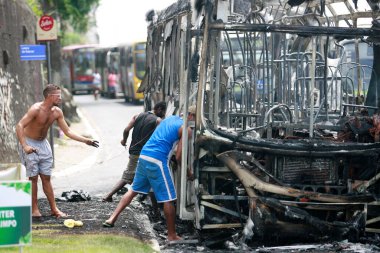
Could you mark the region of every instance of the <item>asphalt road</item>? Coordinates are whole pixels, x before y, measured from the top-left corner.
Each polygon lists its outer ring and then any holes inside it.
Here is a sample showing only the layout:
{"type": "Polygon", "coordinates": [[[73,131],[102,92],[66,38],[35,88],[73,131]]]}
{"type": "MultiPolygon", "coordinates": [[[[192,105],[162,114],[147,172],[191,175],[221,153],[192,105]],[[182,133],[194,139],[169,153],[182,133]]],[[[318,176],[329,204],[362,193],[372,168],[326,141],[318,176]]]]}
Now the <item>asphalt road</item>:
{"type": "MultiPolygon", "coordinates": [[[[88,192],[92,196],[100,197],[110,190],[115,183],[119,180],[128,162],[128,150],[123,147],[120,143],[124,129],[133,116],[143,111],[143,106],[127,103],[122,99],[113,99],[101,98],[95,101],[92,95],[75,95],[74,100],[82,117],[81,123],[76,126],[76,130],[79,134],[88,135],[99,141],[100,145],[98,149],[73,141],[55,149],[57,164],[63,160],[65,165],[53,172],[52,182],[56,197],[60,195],[63,191],[76,190],[83,190],[88,192]]],[[[131,133],[127,141],[130,143],[131,133]]]]}

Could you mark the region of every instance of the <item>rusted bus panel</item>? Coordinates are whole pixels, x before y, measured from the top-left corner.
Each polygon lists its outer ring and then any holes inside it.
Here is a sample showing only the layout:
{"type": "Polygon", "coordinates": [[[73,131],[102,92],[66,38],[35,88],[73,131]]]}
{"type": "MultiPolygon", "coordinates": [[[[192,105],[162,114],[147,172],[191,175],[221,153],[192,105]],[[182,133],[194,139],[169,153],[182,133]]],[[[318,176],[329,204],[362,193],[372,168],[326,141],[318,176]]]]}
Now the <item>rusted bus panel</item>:
{"type": "Polygon", "coordinates": [[[190,1],[186,0],[180,0],[162,11],[156,12],[154,17],[148,28],[147,49],[147,71],[144,79],[138,91],[144,92],[144,104],[146,110],[151,110],[157,102],[164,100],[170,102],[168,110],[169,114],[173,114],[174,110],[178,110],[179,102],[180,97],[185,94],[186,84],[179,84],[184,82],[184,75],[186,79],[190,56],[188,52],[191,45],[189,40],[184,46],[183,44],[190,32],[191,24],[189,21],[191,17],[190,1]]]}

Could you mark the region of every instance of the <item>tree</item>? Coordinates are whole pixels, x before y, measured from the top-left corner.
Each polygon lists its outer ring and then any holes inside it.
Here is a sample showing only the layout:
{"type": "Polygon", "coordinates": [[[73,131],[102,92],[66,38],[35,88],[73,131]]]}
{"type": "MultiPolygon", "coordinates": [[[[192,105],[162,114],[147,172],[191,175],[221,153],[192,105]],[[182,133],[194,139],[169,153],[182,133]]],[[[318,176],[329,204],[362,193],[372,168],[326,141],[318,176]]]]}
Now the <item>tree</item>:
{"type": "Polygon", "coordinates": [[[61,36],[65,36],[66,31],[71,28],[78,33],[85,33],[91,25],[90,17],[91,19],[91,13],[95,11],[99,4],[99,0],[58,0],[60,1],[52,0],[27,0],[28,3],[36,15],[36,16],[40,16],[43,14],[47,14],[53,16],[60,24],[60,28],[61,36]]]}
{"type": "Polygon", "coordinates": [[[68,23],[74,28],[74,30],[82,33],[87,31],[89,27],[89,14],[99,6],[99,0],[66,0],[60,1],[44,0],[48,2],[53,2],[52,7],[57,9],[58,15],[62,21],[62,25],[66,27],[68,23]],[[55,3],[57,4],[55,7],[55,3]]]}
{"type": "MultiPolygon", "coordinates": [[[[50,42],[51,62],[51,69],[53,73],[60,73],[61,69],[61,45],[64,46],[70,44],[81,44],[86,43],[83,34],[87,32],[92,25],[95,25],[95,20],[91,20],[92,17],[99,4],[100,0],[26,0],[36,16],[39,17],[45,14],[53,17],[57,23],[59,28],[59,40],[50,42]]],[[[60,80],[53,79],[52,82],[60,83],[60,80]]]]}

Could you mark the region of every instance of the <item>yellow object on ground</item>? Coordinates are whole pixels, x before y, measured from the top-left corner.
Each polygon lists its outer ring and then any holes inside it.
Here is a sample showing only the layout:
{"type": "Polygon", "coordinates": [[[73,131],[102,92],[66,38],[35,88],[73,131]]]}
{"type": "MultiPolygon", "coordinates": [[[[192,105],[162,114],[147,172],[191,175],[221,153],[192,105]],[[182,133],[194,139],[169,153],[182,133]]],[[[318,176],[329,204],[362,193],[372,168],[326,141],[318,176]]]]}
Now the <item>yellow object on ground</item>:
{"type": "Polygon", "coordinates": [[[81,221],[74,221],[74,225],[77,226],[83,226],[83,222],[81,221]]]}
{"type": "Polygon", "coordinates": [[[75,225],[75,220],[71,219],[68,219],[64,220],[64,225],[69,228],[73,228],[75,225]]]}
{"type": "Polygon", "coordinates": [[[73,228],[75,226],[83,226],[83,222],[82,221],[78,221],[71,219],[67,219],[65,220],[64,221],[64,225],[69,228],[73,228]]]}

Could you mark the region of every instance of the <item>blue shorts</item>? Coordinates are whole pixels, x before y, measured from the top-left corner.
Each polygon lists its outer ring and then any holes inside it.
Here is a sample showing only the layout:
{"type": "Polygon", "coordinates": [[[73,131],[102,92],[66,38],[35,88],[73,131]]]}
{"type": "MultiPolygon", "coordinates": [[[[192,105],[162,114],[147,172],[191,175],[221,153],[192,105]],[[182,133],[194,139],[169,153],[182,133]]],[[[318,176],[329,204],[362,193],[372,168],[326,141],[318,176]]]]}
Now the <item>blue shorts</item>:
{"type": "Polygon", "coordinates": [[[41,141],[31,139],[26,137],[26,144],[32,147],[37,149],[37,151],[27,155],[19,144],[20,152],[21,162],[25,165],[26,169],[26,177],[32,177],[41,174],[49,176],[51,175],[53,163],[53,157],[51,148],[49,142],[45,139],[41,141]]]}
{"type": "Polygon", "coordinates": [[[134,179],[132,186],[132,191],[140,193],[147,194],[151,188],[152,188],[158,203],[172,201],[176,199],[176,193],[172,175],[169,169],[167,158],[163,161],[151,157],[140,155],[137,166],[134,179]]]}

